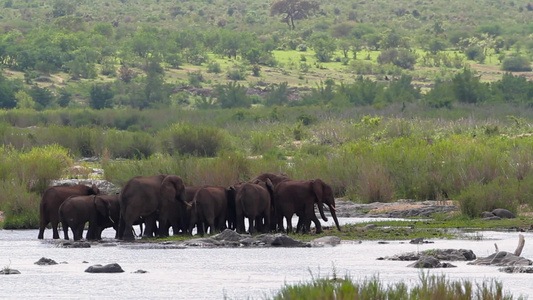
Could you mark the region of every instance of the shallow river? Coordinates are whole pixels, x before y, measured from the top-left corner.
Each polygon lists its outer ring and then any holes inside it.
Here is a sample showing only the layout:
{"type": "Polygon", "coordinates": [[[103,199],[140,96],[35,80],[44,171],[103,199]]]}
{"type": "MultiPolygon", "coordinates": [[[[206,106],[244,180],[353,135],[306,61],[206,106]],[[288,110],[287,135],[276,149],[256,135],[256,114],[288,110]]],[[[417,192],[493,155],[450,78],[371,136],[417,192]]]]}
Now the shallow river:
{"type": "MultiPolygon", "coordinates": [[[[338,276],[348,275],[356,279],[364,279],[376,275],[386,283],[403,281],[411,285],[419,281],[420,270],[406,267],[410,262],[378,261],[377,258],[407,252],[438,248],[471,249],[480,258],[494,253],[494,243],[498,244],[500,250],[514,252],[518,242],[518,233],[488,232],[474,234],[477,239],[461,240],[434,240],[433,244],[414,245],[404,241],[392,241],[388,244],[380,244],[376,241],[364,241],[360,243],[345,242],[335,247],[313,248],[250,248],[208,249],[137,249],[121,245],[110,247],[98,245],[83,249],[58,248],[53,242],[37,240],[37,230],[24,230],[14,231],[0,230],[0,269],[7,266],[20,271],[20,275],[2,276],[0,280],[0,299],[118,299],[239,299],[264,299],[271,296],[284,285],[309,280],[313,277],[331,275],[334,269],[338,276]],[[126,272],[115,274],[91,274],[83,271],[92,264],[105,264],[117,262],[126,272]],[[33,264],[42,257],[51,258],[61,264],[49,266],[40,266],[33,264]],[[132,273],[140,269],[148,271],[144,274],[132,273]]],[[[515,297],[533,295],[533,274],[509,274],[498,272],[497,267],[468,265],[464,262],[452,262],[457,268],[431,270],[429,274],[445,274],[450,279],[472,279],[479,283],[495,278],[502,282],[505,290],[512,293],[515,297]]],[[[526,241],[522,256],[533,259],[533,233],[523,233],[526,241]]],[[[108,240],[114,235],[114,231],[109,229],[103,232],[108,240]]],[[[51,230],[46,230],[45,238],[51,238],[51,230]]],[[[359,221],[351,219],[342,223],[359,221]]]]}

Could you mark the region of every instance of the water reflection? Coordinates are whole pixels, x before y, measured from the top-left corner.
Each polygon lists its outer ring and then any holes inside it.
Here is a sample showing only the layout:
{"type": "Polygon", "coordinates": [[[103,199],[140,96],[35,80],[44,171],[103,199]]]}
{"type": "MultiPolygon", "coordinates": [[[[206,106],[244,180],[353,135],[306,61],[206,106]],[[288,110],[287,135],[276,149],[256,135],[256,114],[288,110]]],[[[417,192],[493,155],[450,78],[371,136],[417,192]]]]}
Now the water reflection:
{"type": "MultiPolygon", "coordinates": [[[[331,274],[334,267],[338,275],[349,274],[352,278],[361,279],[377,274],[384,282],[396,282],[401,280],[411,283],[417,282],[420,274],[418,269],[406,268],[407,262],[377,261],[377,257],[390,256],[404,252],[439,248],[472,249],[477,256],[488,256],[494,252],[494,243],[498,244],[500,250],[514,251],[518,241],[518,233],[486,232],[481,233],[482,240],[435,240],[433,244],[413,245],[402,241],[394,241],[387,244],[380,244],[376,241],[365,241],[360,244],[344,243],[337,247],[292,249],[287,248],[187,249],[140,249],[122,246],[108,247],[98,245],[85,249],[67,249],[57,247],[54,242],[37,240],[37,230],[4,231],[0,231],[0,267],[9,266],[20,271],[21,275],[4,276],[0,282],[2,298],[15,299],[41,298],[156,299],[221,299],[225,297],[233,299],[263,299],[271,295],[284,285],[309,280],[314,276],[331,274]],[[118,274],[93,274],[83,272],[91,264],[104,264],[118,262],[126,272],[118,274]],[[51,258],[58,262],[67,262],[52,266],[38,266],[33,263],[43,257],[51,258]],[[147,270],[146,274],[133,274],[138,269],[147,270]]],[[[472,266],[462,262],[453,262],[458,268],[432,270],[430,274],[446,274],[450,279],[469,278],[480,282],[493,277],[503,282],[505,290],[510,291],[516,296],[533,294],[530,274],[507,274],[498,272],[496,267],[472,266]]],[[[533,234],[525,233],[526,245],[521,256],[533,259],[533,247],[528,247],[528,242],[533,240],[533,234]]],[[[113,230],[106,230],[103,235],[110,241],[114,235],[113,230]]]]}

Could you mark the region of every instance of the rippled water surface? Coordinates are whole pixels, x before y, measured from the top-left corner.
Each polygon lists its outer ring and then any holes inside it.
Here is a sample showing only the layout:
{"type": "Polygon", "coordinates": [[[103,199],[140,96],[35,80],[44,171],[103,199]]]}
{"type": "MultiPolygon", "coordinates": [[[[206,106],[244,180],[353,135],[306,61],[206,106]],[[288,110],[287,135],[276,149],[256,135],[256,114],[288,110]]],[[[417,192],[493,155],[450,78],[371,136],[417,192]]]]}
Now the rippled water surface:
{"type": "MultiPolygon", "coordinates": [[[[377,258],[407,252],[438,248],[471,249],[479,258],[494,253],[494,243],[498,244],[500,250],[513,252],[518,242],[518,233],[484,232],[475,236],[482,236],[483,240],[434,240],[434,244],[413,245],[403,241],[393,241],[388,244],[380,244],[376,241],[364,241],[360,244],[347,242],[335,247],[313,248],[246,248],[214,249],[139,249],[125,244],[112,246],[94,245],[90,248],[80,249],[58,248],[54,242],[37,240],[37,230],[4,231],[0,232],[0,267],[9,266],[20,271],[20,275],[2,276],[0,280],[0,298],[9,299],[70,299],[74,298],[113,299],[222,299],[226,297],[232,299],[263,299],[271,296],[284,285],[310,280],[312,276],[332,274],[333,268],[340,277],[348,273],[352,278],[362,279],[377,275],[385,282],[398,282],[417,283],[421,270],[405,267],[410,262],[378,261],[377,258]],[[115,274],[91,274],[83,271],[92,264],[105,264],[117,262],[126,272],[115,274]],[[42,257],[50,258],[63,263],[51,266],[40,266],[33,264],[42,257]],[[139,269],[146,270],[146,274],[132,273],[139,269]]],[[[431,274],[446,274],[449,279],[473,279],[480,283],[493,278],[502,282],[505,290],[516,295],[533,295],[533,274],[507,274],[499,272],[496,267],[468,265],[464,262],[452,262],[457,268],[431,270],[431,274]]],[[[526,242],[522,256],[533,259],[533,233],[524,233],[526,242]]],[[[107,229],[104,234],[111,242],[115,232],[107,229]]],[[[46,230],[45,237],[50,239],[51,231],[46,230]]]]}

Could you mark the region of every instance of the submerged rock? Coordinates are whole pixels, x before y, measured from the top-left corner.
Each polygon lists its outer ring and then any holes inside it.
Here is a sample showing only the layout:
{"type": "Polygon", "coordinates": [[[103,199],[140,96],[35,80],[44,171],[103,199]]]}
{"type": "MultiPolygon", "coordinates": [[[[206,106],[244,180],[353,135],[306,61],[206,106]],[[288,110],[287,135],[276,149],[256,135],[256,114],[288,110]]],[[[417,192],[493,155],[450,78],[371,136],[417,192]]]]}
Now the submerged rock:
{"type": "Polygon", "coordinates": [[[498,270],[502,272],[509,273],[533,273],[533,267],[517,266],[510,266],[506,267],[500,268],[498,270]]]}
{"type": "Polygon", "coordinates": [[[395,255],[391,257],[378,258],[378,260],[408,261],[413,261],[418,260],[423,257],[433,257],[439,260],[452,261],[470,261],[476,259],[476,255],[474,254],[472,250],[460,249],[431,249],[426,251],[418,252],[411,252],[395,255]]]}
{"type": "Polygon", "coordinates": [[[140,270],[138,270],[132,273],[140,274],[144,274],[149,272],[144,270],[138,269],[140,270]]]}
{"type": "Polygon", "coordinates": [[[505,251],[501,251],[484,258],[480,258],[468,264],[475,265],[484,265],[507,266],[528,266],[533,265],[533,261],[513,254],[505,251]]]}
{"type": "Polygon", "coordinates": [[[240,234],[235,231],[227,229],[222,232],[221,233],[214,236],[213,235],[213,239],[221,241],[230,241],[234,242],[242,240],[250,237],[250,235],[244,234],[240,234]]]}
{"type": "Polygon", "coordinates": [[[124,272],[120,265],[116,263],[111,263],[113,264],[108,264],[103,266],[99,264],[91,266],[85,270],[85,272],[92,273],[119,273],[124,272]]]}
{"type": "Polygon", "coordinates": [[[456,266],[449,263],[443,263],[439,261],[439,260],[432,256],[422,256],[420,259],[413,263],[408,265],[408,267],[421,268],[445,268],[456,267],[456,266]]]}
{"type": "Polygon", "coordinates": [[[6,268],[5,268],[0,270],[0,274],[8,275],[21,274],[20,271],[14,269],[6,268]]]}
{"type": "Polygon", "coordinates": [[[314,247],[330,246],[335,246],[340,244],[341,243],[341,239],[339,237],[333,236],[324,236],[326,237],[321,237],[313,240],[311,241],[311,245],[314,247]]]}
{"type": "Polygon", "coordinates": [[[53,260],[48,258],[43,257],[36,262],[33,264],[40,265],[54,265],[58,264],[57,262],[53,260]]]}
{"type": "Polygon", "coordinates": [[[61,245],[61,247],[68,248],[90,248],[91,246],[92,245],[88,242],[85,242],[78,241],[74,242],[63,242],[61,245]]]}
{"type": "Polygon", "coordinates": [[[276,247],[310,247],[312,246],[308,243],[302,242],[298,240],[296,240],[284,234],[276,234],[275,236],[274,234],[274,239],[271,243],[270,245],[276,247]]]}

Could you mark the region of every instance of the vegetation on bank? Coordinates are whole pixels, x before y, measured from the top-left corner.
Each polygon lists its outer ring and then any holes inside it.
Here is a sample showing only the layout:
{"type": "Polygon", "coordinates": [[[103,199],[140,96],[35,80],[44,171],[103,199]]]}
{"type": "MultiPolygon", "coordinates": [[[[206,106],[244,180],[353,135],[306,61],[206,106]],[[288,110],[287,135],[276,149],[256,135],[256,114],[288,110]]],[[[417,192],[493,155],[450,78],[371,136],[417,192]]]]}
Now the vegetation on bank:
{"type": "MultiPolygon", "coordinates": [[[[151,110],[134,115],[131,126],[162,121],[172,124],[144,131],[123,131],[102,125],[77,127],[48,124],[44,121],[77,116],[77,112],[52,111],[12,114],[4,111],[4,116],[17,116],[17,123],[39,118],[43,122],[36,127],[23,128],[0,124],[0,138],[3,145],[0,172],[5,191],[0,202],[0,209],[6,211],[6,227],[11,216],[17,217],[31,208],[33,220],[37,219],[37,199],[51,179],[85,176],[69,174],[67,170],[77,157],[98,156],[105,173],[105,178],[119,186],[134,176],[165,173],[181,175],[187,185],[211,184],[228,186],[237,182],[250,179],[262,172],[283,172],[295,179],[320,178],[332,186],[335,196],[358,202],[391,202],[397,199],[436,200],[457,200],[464,215],[469,218],[478,217],[482,211],[502,207],[517,213],[532,206],[530,186],[533,177],[531,149],[533,141],[527,110],[513,111],[525,117],[501,116],[511,110],[512,106],[476,107],[476,114],[480,116],[486,113],[488,118],[474,117],[466,106],[463,112],[471,117],[456,121],[432,117],[403,117],[392,106],[381,110],[371,110],[376,114],[369,116],[358,110],[336,110],[308,108],[259,108],[252,110],[253,115],[242,115],[239,109],[188,113],[178,110],[172,112],[151,110]],[[10,209],[5,208],[14,200],[27,203],[10,209]]],[[[88,111],[88,115],[101,120],[119,120],[126,115],[123,111],[88,111]]],[[[36,222],[24,221],[27,228],[36,222]]],[[[410,105],[405,111],[420,109],[410,105]]]]}
{"type": "MultiPolygon", "coordinates": [[[[479,282],[475,282],[468,280],[451,280],[442,275],[430,275],[422,272],[420,275],[420,282],[412,286],[404,282],[387,284],[377,277],[368,278],[361,281],[357,281],[347,276],[340,278],[335,274],[324,278],[314,278],[309,282],[303,282],[298,284],[288,285],[284,286],[272,299],[367,299],[419,299],[424,300],[435,299],[458,300],[466,300],[515,299],[513,295],[505,291],[503,285],[499,282],[495,280],[479,282]]],[[[523,296],[518,296],[516,299],[524,299],[523,296]]]]}

